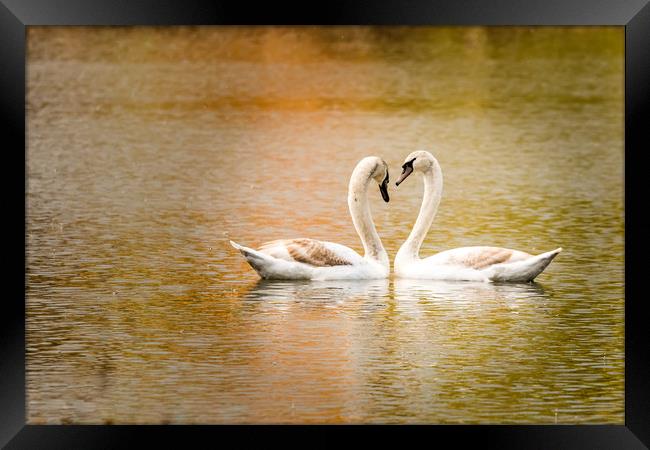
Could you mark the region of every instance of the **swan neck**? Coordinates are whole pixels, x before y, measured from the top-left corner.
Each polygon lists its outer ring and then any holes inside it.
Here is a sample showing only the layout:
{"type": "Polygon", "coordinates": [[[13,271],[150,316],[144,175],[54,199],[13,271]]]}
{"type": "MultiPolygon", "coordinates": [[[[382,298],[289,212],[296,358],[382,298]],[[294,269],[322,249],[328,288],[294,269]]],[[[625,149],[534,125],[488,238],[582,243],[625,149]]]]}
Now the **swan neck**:
{"type": "Polygon", "coordinates": [[[389,260],[380,238],[377,232],[373,221],[367,194],[368,187],[371,179],[371,172],[372,168],[357,167],[353,173],[350,181],[348,193],[348,204],[353,223],[363,245],[365,254],[365,258],[376,262],[388,268],[389,266],[389,260]]]}
{"type": "Polygon", "coordinates": [[[438,208],[441,199],[443,183],[441,170],[438,164],[434,163],[431,168],[423,173],[424,193],[420,210],[414,226],[407,239],[401,247],[395,259],[410,260],[414,260],[419,258],[419,250],[432,224],[438,208]]]}

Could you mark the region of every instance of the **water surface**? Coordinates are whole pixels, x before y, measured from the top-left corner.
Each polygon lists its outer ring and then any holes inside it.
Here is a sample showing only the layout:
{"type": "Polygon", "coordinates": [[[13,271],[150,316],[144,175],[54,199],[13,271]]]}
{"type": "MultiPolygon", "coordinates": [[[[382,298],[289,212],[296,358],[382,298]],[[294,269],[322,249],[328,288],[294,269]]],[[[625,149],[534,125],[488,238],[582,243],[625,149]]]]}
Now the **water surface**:
{"type": "MultiPolygon", "coordinates": [[[[31,423],[624,423],[623,28],[236,28],[28,28],[27,105],[27,410],[31,423]],[[346,188],[354,164],[366,155],[379,155],[389,163],[394,181],[405,156],[415,149],[429,149],[442,164],[445,186],[439,212],[420,254],[469,245],[496,245],[534,253],[565,248],[534,284],[443,283],[395,279],[351,282],[262,282],[228,242],[230,238],[251,247],[278,238],[306,237],[334,241],[363,251],[347,211],[346,188]]],[[[369,189],[373,216],[391,259],[407,235],[418,211],[423,186],[412,176],[384,204],[376,188],[369,189]]]]}

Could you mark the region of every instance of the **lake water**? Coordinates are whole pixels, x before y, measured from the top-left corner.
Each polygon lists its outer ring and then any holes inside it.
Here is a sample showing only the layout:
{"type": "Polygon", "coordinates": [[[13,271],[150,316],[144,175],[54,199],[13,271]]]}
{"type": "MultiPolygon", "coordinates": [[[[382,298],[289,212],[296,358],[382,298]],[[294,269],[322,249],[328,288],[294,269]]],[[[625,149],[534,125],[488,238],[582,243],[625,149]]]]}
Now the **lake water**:
{"type": "MultiPolygon", "coordinates": [[[[613,28],[311,28],[125,28],[29,27],[27,78],[27,423],[624,423],[624,208],[623,27],[613,28]],[[420,255],[460,246],[493,245],[534,253],[565,248],[533,285],[390,280],[331,282],[262,282],[228,241],[253,246],[279,238],[307,237],[337,242],[363,251],[347,211],[347,181],[357,161],[370,154],[385,158],[395,181],[405,156],[415,149],[429,149],[442,165],[445,185],[439,211],[420,255]]],[[[374,220],[391,260],[413,225],[421,200],[422,182],[414,176],[398,188],[390,186],[391,201],[386,205],[375,188],[369,190],[374,220]]]]}

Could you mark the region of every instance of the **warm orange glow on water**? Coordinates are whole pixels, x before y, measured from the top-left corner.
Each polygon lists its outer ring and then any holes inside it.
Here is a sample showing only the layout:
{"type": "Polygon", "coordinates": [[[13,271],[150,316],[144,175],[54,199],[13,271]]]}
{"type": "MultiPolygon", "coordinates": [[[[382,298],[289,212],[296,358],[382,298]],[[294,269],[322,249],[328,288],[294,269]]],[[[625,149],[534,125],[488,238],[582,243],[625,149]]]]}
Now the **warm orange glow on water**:
{"type": "MultiPolygon", "coordinates": [[[[623,423],[624,354],[623,237],[623,28],[204,27],[43,27],[28,27],[27,170],[27,402],[29,423],[623,423]],[[469,245],[496,245],[536,253],[562,246],[564,251],[532,286],[417,282],[395,279],[366,282],[262,282],[229,243],[230,238],[251,247],[273,239],[307,237],[332,241],[363,250],[348,214],[346,199],[350,173],[358,160],[373,153],[388,161],[393,182],[406,155],[419,147],[432,151],[442,164],[445,185],[440,209],[420,254],[469,245]]],[[[389,205],[383,202],[375,185],[369,191],[374,220],[391,259],[411,229],[421,201],[422,184],[415,176],[397,189],[391,184],[389,205]]]]}

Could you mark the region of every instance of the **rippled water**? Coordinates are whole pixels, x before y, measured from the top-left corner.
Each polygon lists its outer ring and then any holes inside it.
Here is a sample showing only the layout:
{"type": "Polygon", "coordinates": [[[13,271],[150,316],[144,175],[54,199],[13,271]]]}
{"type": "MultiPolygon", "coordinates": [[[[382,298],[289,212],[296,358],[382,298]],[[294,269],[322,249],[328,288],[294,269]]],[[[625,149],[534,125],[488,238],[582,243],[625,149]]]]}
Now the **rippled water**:
{"type": "MultiPolygon", "coordinates": [[[[623,28],[78,28],[30,28],[28,33],[27,164],[27,405],[30,423],[624,423],[623,28]],[[227,241],[231,238],[251,247],[278,238],[307,237],[338,242],[362,250],[347,212],[347,180],[356,162],[368,154],[383,156],[396,179],[405,155],[416,149],[428,149],[439,159],[446,180],[440,210],[420,254],[469,245],[495,245],[536,253],[562,246],[564,250],[533,284],[444,283],[396,279],[353,282],[262,282],[227,241]]],[[[391,184],[389,205],[371,188],[371,205],[379,233],[392,259],[413,224],[421,198],[421,181],[414,176],[397,189],[391,184]]]]}

